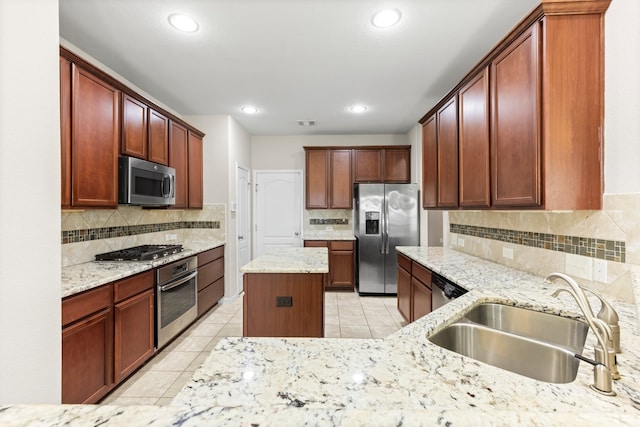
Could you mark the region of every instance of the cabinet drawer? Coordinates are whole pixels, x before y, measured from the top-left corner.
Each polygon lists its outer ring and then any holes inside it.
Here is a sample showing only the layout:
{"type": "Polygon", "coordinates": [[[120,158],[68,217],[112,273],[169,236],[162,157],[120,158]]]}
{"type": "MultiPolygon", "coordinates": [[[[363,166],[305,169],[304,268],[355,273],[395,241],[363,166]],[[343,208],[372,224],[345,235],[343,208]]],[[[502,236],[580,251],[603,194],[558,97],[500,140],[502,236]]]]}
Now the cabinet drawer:
{"type": "Polygon", "coordinates": [[[328,241],[320,240],[305,240],[304,243],[304,247],[328,247],[329,242],[328,241]]]}
{"type": "Polygon", "coordinates": [[[224,258],[220,258],[203,266],[198,268],[198,276],[197,280],[198,284],[198,291],[200,291],[212,283],[224,276],[224,258]]]}
{"type": "Polygon", "coordinates": [[[329,244],[330,250],[335,250],[352,251],[354,248],[353,241],[348,240],[350,241],[330,241],[329,244]]]}
{"type": "Polygon", "coordinates": [[[114,283],[114,304],[145,291],[153,288],[155,282],[154,279],[154,270],[151,270],[114,283]]]}
{"type": "Polygon", "coordinates": [[[62,325],[63,327],[82,318],[97,312],[103,309],[111,307],[112,302],[111,296],[112,288],[111,283],[86,292],[66,298],[62,300],[62,325]]]}
{"type": "Polygon", "coordinates": [[[220,246],[220,247],[209,250],[201,253],[197,255],[198,266],[202,266],[216,259],[220,258],[224,256],[224,246],[220,246]]]}
{"type": "Polygon", "coordinates": [[[205,287],[205,288],[198,292],[198,316],[202,315],[217,303],[224,295],[224,278],[220,278],[220,279],[213,283],[205,287]]]}
{"type": "Polygon", "coordinates": [[[398,254],[398,265],[410,273],[412,272],[412,261],[407,257],[401,254],[398,254]]]}
{"type": "Polygon", "coordinates": [[[423,266],[415,262],[412,262],[412,275],[425,285],[431,290],[431,271],[423,266]]]}

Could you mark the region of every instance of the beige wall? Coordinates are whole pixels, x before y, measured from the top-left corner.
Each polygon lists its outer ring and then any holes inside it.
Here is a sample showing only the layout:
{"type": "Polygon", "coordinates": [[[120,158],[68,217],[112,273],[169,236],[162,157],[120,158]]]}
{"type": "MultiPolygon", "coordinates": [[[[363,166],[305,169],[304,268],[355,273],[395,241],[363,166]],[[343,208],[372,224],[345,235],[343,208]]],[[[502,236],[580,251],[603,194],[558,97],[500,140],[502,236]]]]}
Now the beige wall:
{"type": "Polygon", "coordinates": [[[0,403],[59,403],[61,398],[61,344],[60,189],[60,169],[58,7],[58,0],[38,0],[24,1],[0,0],[0,370],[0,403]]]}

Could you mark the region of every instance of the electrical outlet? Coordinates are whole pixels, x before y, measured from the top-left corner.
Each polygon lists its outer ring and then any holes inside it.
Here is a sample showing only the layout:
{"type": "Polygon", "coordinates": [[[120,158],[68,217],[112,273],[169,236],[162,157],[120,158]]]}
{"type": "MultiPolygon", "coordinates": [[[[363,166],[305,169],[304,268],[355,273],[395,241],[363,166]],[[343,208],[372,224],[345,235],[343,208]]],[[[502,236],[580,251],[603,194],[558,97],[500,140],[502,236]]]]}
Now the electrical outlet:
{"type": "Polygon", "coordinates": [[[290,296],[276,296],[276,307],[292,307],[292,297],[290,296]]]}
{"type": "Polygon", "coordinates": [[[178,239],[176,234],[166,234],[165,237],[166,241],[170,241],[178,239]]]}
{"type": "Polygon", "coordinates": [[[599,282],[607,284],[607,261],[600,259],[594,259],[593,264],[593,280],[599,282]]]}
{"type": "Polygon", "coordinates": [[[334,227],[330,225],[327,225],[325,228],[326,231],[333,231],[334,229],[334,227]]]}
{"type": "Polygon", "coordinates": [[[465,242],[464,239],[460,238],[458,238],[457,241],[458,246],[463,247],[465,246],[465,242]]]}
{"type": "Polygon", "coordinates": [[[451,244],[455,246],[456,244],[457,246],[457,236],[456,234],[452,234],[451,237],[451,244]]]}
{"type": "Polygon", "coordinates": [[[566,272],[568,275],[575,276],[588,280],[592,280],[592,272],[593,268],[592,263],[592,258],[587,257],[578,255],[570,254],[566,254],[566,272]]]}
{"type": "Polygon", "coordinates": [[[513,255],[513,250],[512,248],[504,247],[502,249],[502,256],[505,258],[509,259],[513,259],[514,253],[513,255]]]}

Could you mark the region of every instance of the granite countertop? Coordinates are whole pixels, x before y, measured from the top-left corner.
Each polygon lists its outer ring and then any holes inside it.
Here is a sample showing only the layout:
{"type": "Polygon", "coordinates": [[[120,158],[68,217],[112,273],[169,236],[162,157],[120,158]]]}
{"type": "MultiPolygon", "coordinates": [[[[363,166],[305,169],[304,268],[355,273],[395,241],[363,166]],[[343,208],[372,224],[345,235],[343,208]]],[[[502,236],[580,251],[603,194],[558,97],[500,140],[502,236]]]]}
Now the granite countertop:
{"type": "Polygon", "coordinates": [[[328,273],[328,248],[322,248],[279,247],[281,248],[272,248],[262,255],[242,267],[240,271],[244,273],[328,273]]]}
{"type": "Polygon", "coordinates": [[[331,230],[326,230],[322,231],[305,231],[303,235],[303,240],[355,240],[355,237],[353,231],[331,230]]]}
{"type": "MultiPolygon", "coordinates": [[[[640,398],[640,330],[636,305],[608,298],[620,315],[622,353],[617,356],[622,380],[614,382],[615,397],[600,396],[587,386],[593,382],[591,366],[581,362],[576,380],[567,384],[552,384],[531,379],[490,366],[445,350],[428,341],[427,336],[451,323],[480,302],[500,302],[579,318],[576,303],[563,293],[557,300],[549,295],[559,286],[546,284],[543,278],[447,249],[403,247],[398,251],[467,288],[468,293],[384,339],[232,338],[223,339],[168,407],[135,406],[129,407],[69,405],[56,406],[24,405],[0,407],[0,424],[7,425],[81,423],[85,425],[137,423],[156,425],[199,425],[211,423],[237,425],[372,425],[533,425],[637,425],[640,411],[633,406],[631,398],[640,398]]],[[[590,331],[583,354],[590,358],[595,338],[590,331]]],[[[634,271],[633,283],[636,293],[640,287],[640,271],[634,271]]]]}
{"type": "Polygon", "coordinates": [[[209,241],[205,242],[191,242],[183,244],[185,249],[177,254],[155,260],[143,261],[95,261],[62,268],[62,298],[67,297],[121,279],[131,276],[186,257],[192,256],[204,251],[224,245],[225,241],[209,241]]]}

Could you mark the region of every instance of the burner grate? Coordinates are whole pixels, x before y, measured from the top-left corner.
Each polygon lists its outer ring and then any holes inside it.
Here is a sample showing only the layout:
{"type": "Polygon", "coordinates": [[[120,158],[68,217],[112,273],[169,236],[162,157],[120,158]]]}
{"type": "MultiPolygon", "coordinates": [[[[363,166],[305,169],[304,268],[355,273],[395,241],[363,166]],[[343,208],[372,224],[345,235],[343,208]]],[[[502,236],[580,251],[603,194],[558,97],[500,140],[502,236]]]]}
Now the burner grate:
{"type": "Polygon", "coordinates": [[[95,255],[96,261],[136,261],[153,260],[175,254],[183,251],[182,245],[141,245],[133,247],[106,253],[95,255]]]}

